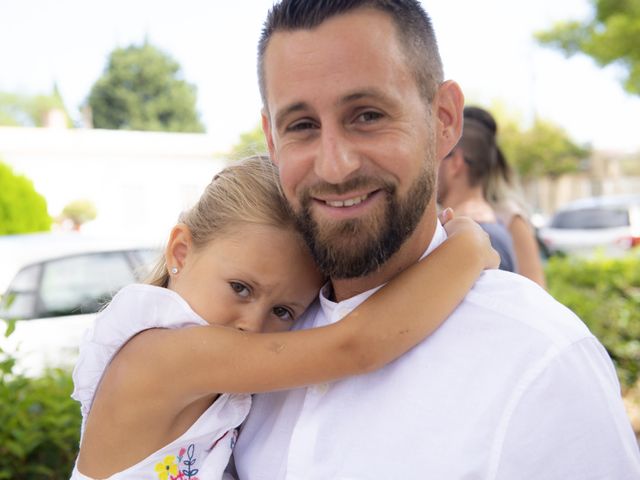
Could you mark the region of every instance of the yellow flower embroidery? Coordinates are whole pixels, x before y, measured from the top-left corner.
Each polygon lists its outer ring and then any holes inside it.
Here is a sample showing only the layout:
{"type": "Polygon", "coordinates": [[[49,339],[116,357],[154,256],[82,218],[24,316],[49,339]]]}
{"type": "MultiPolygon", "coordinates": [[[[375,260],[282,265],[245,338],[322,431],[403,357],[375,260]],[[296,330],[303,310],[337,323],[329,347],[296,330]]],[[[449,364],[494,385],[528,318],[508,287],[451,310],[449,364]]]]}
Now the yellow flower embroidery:
{"type": "Polygon", "coordinates": [[[155,467],[155,471],[156,471],[160,480],[168,480],[170,475],[174,476],[178,474],[178,466],[176,462],[176,457],[173,455],[167,455],[161,463],[157,463],[155,467]]]}

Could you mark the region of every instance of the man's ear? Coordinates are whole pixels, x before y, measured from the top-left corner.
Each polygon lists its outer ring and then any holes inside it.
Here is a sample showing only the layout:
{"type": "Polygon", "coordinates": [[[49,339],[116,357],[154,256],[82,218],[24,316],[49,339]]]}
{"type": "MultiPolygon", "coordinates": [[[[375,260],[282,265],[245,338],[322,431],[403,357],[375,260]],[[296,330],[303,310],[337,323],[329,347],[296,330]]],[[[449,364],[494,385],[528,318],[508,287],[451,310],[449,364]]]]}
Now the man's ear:
{"type": "Polygon", "coordinates": [[[443,159],[457,144],[462,132],[463,120],[464,96],[458,84],[453,81],[449,80],[442,83],[439,87],[434,100],[437,140],[437,160],[443,159]]]}
{"type": "Polygon", "coordinates": [[[275,149],[273,139],[271,126],[268,113],[264,107],[261,113],[262,127],[266,142],[269,153],[271,160],[274,164],[279,165],[275,154],[275,149]]]}
{"type": "Polygon", "coordinates": [[[170,269],[175,267],[182,271],[186,263],[188,255],[192,248],[192,239],[191,232],[185,223],[178,223],[172,228],[165,251],[165,256],[167,267],[170,269]]]}

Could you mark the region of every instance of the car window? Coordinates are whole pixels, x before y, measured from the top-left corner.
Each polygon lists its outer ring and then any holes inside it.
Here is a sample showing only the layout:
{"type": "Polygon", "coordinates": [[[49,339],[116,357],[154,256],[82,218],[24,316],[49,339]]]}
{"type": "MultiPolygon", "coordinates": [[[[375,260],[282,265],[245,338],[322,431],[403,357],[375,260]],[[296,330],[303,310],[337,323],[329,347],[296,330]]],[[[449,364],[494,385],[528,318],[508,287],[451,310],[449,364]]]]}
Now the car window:
{"type": "Polygon", "coordinates": [[[36,305],[36,295],[41,269],[41,264],[35,264],[24,268],[18,272],[9,286],[7,291],[2,296],[0,304],[0,318],[31,318],[35,315],[36,305]]]}
{"type": "Polygon", "coordinates": [[[629,215],[627,209],[599,208],[582,209],[570,210],[559,212],[555,215],[551,223],[551,228],[566,229],[595,229],[624,227],[629,225],[629,215]]]}
{"type": "Polygon", "coordinates": [[[137,281],[143,281],[149,276],[154,266],[158,261],[162,253],[158,249],[146,248],[144,249],[138,249],[131,252],[134,255],[136,267],[134,273],[136,277],[137,281]]]}
{"type": "Polygon", "coordinates": [[[41,264],[35,264],[24,268],[18,272],[12,281],[10,287],[10,291],[19,291],[23,292],[28,291],[34,292],[33,291],[37,290],[37,287],[41,269],[41,264]]]}
{"type": "Polygon", "coordinates": [[[36,308],[36,292],[10,292],[2,296],[2,301],[0,305],[0,318],[14,319],[27,318],[33,318],[36,308]]]}
{"type": "Polygon", "coordinates": [[[122,252],[107,252],[70,257],[48,262],[44,266],[40,293],[41,309],[40,316],[51,316],[82,313],[92,313],[98,311],[107,300],[118,290],[127,284],[135,282],[131,267],[122,252]]]}

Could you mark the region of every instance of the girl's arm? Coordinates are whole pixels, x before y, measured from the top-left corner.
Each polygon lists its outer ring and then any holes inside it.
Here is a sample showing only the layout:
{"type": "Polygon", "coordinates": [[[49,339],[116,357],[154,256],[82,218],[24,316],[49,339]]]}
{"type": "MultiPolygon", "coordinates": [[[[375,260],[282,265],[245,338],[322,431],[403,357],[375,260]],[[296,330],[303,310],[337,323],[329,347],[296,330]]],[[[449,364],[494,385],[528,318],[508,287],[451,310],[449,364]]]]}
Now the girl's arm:
{"type": "Polygon", "coordinates": [[[406,352],[439,327],[464,297],[484,269],[497,267],[500,258],[491,247],[487,234],[470,219],[456,218],[445,225],[450,237],[426,258],[405,270],[341,321],[324,327],[289,332],[258,334],[213,325],[172,330],[154,329],[139,335],[130,341],[115,358],[110,370],[122,368],[123,378],[132,379],[137,393],[153,398],[156,394],[165,396],[171,392],[188,404],[201,396],[219,392],[248,393],[285,389],[335,380],[346,376],[365,373],[377,369],[406,352]]]}

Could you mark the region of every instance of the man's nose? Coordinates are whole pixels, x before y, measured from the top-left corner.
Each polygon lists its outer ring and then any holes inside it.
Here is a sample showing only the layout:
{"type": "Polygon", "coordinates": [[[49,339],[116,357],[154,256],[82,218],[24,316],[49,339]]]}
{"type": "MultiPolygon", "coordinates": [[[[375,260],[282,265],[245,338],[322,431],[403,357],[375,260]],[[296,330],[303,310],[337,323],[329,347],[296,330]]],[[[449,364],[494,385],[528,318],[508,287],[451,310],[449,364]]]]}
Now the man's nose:
{"type": "Polygon", "coordinates": [[[336,126],[322,126],[320,147],[315,164],[315,172],[318,177],[327,182],[333,184],[338,184],[343,182],[354,172],[360,168],[361,162],[350,141],[346,133],[336,126]]]}

